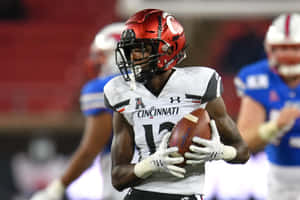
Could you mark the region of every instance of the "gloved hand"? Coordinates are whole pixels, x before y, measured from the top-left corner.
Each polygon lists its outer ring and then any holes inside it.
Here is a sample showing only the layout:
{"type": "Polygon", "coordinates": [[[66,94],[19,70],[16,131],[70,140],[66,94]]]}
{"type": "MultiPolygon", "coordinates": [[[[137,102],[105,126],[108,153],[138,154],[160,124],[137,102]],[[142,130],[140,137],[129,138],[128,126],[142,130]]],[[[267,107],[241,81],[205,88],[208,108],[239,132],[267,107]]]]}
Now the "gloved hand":
{"type": "Polygon", "coordinates": [[[186,152],[184,155],[187,160],[186,161],[187,164],[201,164],[207,161],[218,160],[224,159],[225,160],[231,160],[236,157],[237,152],[235,148],[234,147],[225,145],[221,142],[219,134],[214,120],[211,120],[210,123],[212,134],[212,136],[211,140],[201,139],[203,138],[197,137],[193,137],[192,141],[196,144],[191,144],[189,148],[191,152],[186,152]]]}
{"type": "Polygon", "coordinates": [[[186,171],[185,169],[177,166],[174,164],[179,164],[183,162],[184,160],[185,159],[181,156],[173,157],[169,156],[176,153],[178,153],[178,148],[176,147],[172,147],[168,148],[168,141],[171,134],[171,132],[167,132],[164,136],[160,145],[157,151],[153,154],[148,157],[135,165],[134,170],[135,175],[138,177],[142,178],[146,178],[152,174],[152,173],[157,171],[166,172],[180,178],[183,178],[186,171]]]}
{"type": "Polygon", "coordinates": [[[64,194],[65,188],[61,181],[60,180],[56,180],[52,182],[51,182],[46,188],[37,192],[32,196],[30,200],[60,200],[62,199],[64,194]]]}
{"type": "Polygon", "coordinates": [[[281,110],[277,119],[275,120],[268,121],[262,124],[258,129],[258,133],[261,139],[266,142],[271,142],[275,144],[279,144],[280,142],[280,138],[286,133],[293,127],[296,120],[296,119],[300,117],[300,111],[298,108],[291,106],[286,106],[281,110]]]}

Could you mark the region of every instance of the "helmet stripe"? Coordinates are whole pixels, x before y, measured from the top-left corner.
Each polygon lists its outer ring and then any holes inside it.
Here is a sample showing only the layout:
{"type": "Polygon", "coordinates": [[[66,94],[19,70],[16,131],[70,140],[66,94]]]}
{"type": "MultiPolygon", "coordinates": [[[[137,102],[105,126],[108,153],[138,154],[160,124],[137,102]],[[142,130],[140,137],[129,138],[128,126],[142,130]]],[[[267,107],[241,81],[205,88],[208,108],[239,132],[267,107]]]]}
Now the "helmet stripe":
{"type": "Polygon", "coordinates": [[[162,20],[161,16],[158,16],[158,37],[157,35],[158,39],[161,39],[162,27],[162,20]]]}
{"type": "Polygon", "coordinates": [[[286,17],[285,26],[285,37],[288,38],[290,34],[290,20],[291,16],[289,13],[286,17]]]}

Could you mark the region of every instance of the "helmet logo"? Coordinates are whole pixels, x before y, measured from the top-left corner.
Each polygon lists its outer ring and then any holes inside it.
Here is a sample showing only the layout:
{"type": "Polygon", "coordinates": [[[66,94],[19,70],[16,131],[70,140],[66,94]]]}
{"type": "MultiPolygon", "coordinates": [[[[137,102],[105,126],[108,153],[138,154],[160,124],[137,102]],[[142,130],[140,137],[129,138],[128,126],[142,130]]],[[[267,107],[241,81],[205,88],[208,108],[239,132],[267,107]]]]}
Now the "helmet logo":
{"type": "Polygon", "coordinates": [[[178,34],[184,31],[183,30],[183,29],[181,25],[177,22],[173,16],[167,16],[166,22],[170,30],[173,34],[178,34]]]}

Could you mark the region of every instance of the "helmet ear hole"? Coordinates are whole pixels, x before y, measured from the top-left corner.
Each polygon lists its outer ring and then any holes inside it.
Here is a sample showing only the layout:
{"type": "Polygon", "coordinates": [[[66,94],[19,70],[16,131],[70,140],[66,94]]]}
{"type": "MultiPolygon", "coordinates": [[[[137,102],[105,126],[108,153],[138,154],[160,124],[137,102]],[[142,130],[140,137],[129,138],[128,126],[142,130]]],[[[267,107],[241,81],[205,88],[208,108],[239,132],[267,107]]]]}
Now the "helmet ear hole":
{"type": "Polygon", "coordinates": [[[171,55],[173,52],[173,46],[172,46],[170,47],[169,47],[167,51],[168,55],[171,55]]]}
{"type": "Polygon", "coordinates": [[[161,51],[168,54],[169,55],[171,55],[173,52],[173,47],[167,44],[163,44],[161,48],[161,51]]]}
{"type": "Polygon", "coordinates": [[[169,48],[169,45],[165,44],[163,44],[161,48],[161,51],[164,52],[168,52],[169,48]]]}

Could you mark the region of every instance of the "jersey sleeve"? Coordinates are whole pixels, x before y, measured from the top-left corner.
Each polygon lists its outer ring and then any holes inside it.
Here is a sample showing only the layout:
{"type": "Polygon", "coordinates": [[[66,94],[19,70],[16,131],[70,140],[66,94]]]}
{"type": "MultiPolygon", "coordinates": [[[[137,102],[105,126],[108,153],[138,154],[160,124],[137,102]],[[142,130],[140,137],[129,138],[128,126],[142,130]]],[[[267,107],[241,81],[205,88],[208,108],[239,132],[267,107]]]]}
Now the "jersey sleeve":
{"type": "Polygon", "coordinates": [[[104,101],[105,107],[111,109],[115,111],[113,107],[109,102],[109,101],[104,93],[104,101]]]}
{"type": "Polygon", "coordinates": [[[106,107],[115,111],[120,112],[121,109],[122,111],[124,107],[129,105],[130,100],[128,96],[127,95],[127,91],[129,88],[123,86],[121,80],[119,79],[123,77],[116,77],[107,83],[104,88],[104,103],[106,107]]]}
{"type": "Polygon", "coordinates": [[[180,71],[182,70],[181,74],[181,78],[177,79],[179,80],[175,86],[179,88],[182,87],[184,88],[186,95],[187,98],[190,98],[201,99],[201,103],[205,103],[221,96],[223,92],[223,88],[222,79],[220,75],[213,69],[208,67],[201,66],[197,66],[195,67],[185,67],[180,69],[180,71]],[[182,86],[183,81],[184,82],[184,86],[182,86]]]}
{"type": "Polygon", "coordinates": [[[268,91],[270,86],[268,73],[265,69],[260,66],[255,65],[251,65],[243,68],[242,69],[237,75],[234,80],[234,83],[237,91],[237,95],[241,97],[244,96],[248,96],[251,98],[264,106],[267,106],[269,97],[268,96],[268,91]]]}
{"type": "Polygon", "coordinates": [[[218,97],[220,97],[223,92],[224,89],[223,88],[222,80],[218,73],[214,71],[212,75],[211,75],[207,85],[207,87],[202,99],[204,103],[212,100],[218,97]]]}
{"type": "Polygon", "coordinates": [[[118,112],[123,115],[128,122],[128,123],[132,125],[133,123],[132,116],[131,112],[128,112],[127,109],[130,105],[130,89],[129,85],[127,85],[126,81],[125,83],[122,76],[118,76],[111,80],[105,85],[104,90],[104,99],[106,107],[111,109],[116,112],[118,112]]]}
{"type": "Polygon", "coordinates": [[[81,106],[81,110],[84,115],[87,116],[97,115],[102,112],[112,112],[110,109],[105,107],[104,99],[104,95],[103,88],[105,84],[105,82],[100,80],[95,80],[87,83],[83,88],[81,92],[80,102],[81,106]]]}

